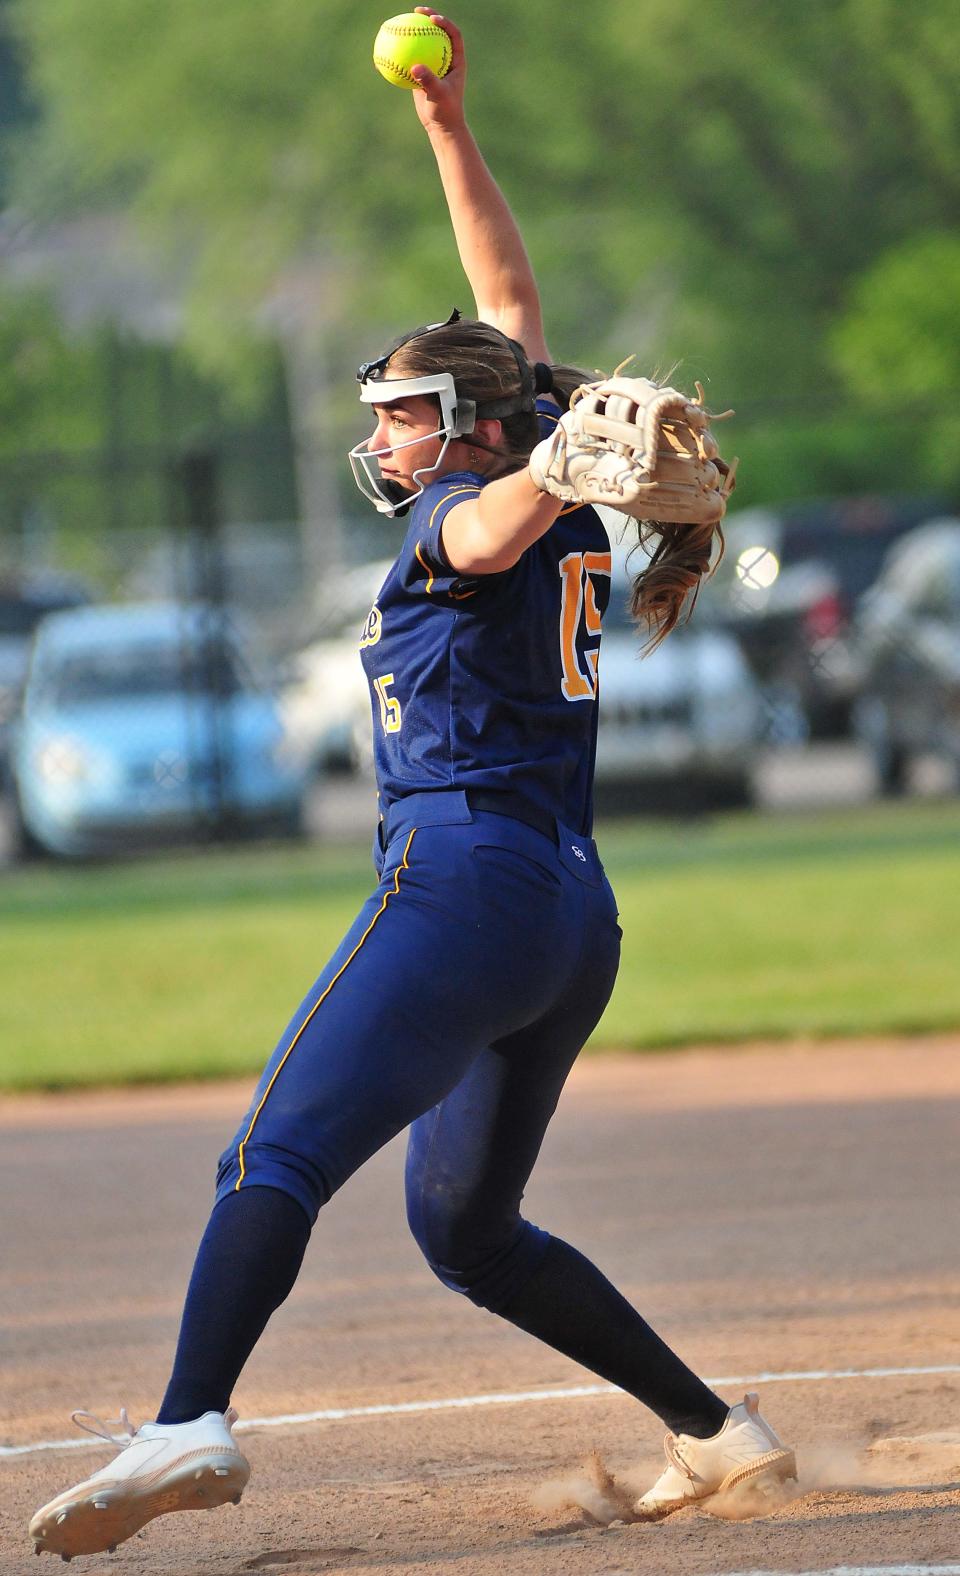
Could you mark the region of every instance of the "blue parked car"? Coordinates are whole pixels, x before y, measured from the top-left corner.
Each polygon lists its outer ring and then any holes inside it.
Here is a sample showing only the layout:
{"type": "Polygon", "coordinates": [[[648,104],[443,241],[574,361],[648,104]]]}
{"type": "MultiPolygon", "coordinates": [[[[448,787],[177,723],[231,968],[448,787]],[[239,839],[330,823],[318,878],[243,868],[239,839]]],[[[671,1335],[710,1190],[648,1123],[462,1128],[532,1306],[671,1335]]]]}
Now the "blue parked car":
{"type": "Polygon", "coordinates": [[[288,756],[275,698],[254,685],[233,627],[211,608],[161,603],[92,607],[48,616],[37,631],[12,755],[20,816],[28,841],[61,856],[88,856],[156,842],[259,828],[290,832],[299,829],[304,789],[303,771],[288,756]]]}

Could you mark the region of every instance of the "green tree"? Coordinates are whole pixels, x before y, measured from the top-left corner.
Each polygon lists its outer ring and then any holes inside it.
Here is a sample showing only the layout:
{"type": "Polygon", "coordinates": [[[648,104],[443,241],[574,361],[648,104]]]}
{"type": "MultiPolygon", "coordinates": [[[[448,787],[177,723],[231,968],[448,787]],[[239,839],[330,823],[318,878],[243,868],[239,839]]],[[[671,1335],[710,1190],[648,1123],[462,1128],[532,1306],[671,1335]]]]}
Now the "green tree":
{"type": "Polygon", "coordinates": [[[939,486],[960,488],[960,256],[960,238],[954,232],[922,232],[887,250],[855,280],[847,308],[831,336],[835,360],[849,387],[868,414],[895,415],[900,430],[891,433],[891,446],[902,466],[904,452],[910,451],[912,463],[939,486]]]}
{"type": "Polygon", "coordinates": [[[45,452],[60,447],[84,447],[96,440],[99,420],[97,405],[99,386],[96,352],[92,346],[72,343],[65,333],[53,302],[44,292],[0,290],[0,365],[4,370],[0,383],[0,460],[28,451],[45,452]]]}
{"type": "Polygon", "coordinates": [[[56,548],[57,558],[107,584],[116,544],[109,541],[113,530],[147,533],[168,530],[173,522],[170,463],[184,449],[207,445],[221,455],[221,484],[230,516],[245,520],[289,520],[293,513],[288,426],[278,359],[274,350],[263,378],[265,396],[242,424],[230,410],[216,384],[199,376],[187,357],[167,346],[147,345],[104,326],[79,335],[66,332],[53,299],[42,290],[0,289],[0,563],[17,564],[30,533],[39,530],[56,548]]]}
{"type": "Polygon", "coordinates": [[[31,118],[31,108],[26,93],[21,60],[13,38],[9,0],[0,0],[0,208],[7,199],[7,174],[3,157],[3,143],[11,128],[22,124],[31,118]]]}
{"type": "MultiPolygon", "coordinates": [[[[632,348],[661,367],[680,361],[687,378],[707,375],[744,418],[780,399],[800,424],[848,390],[829,347],[854,285],[876,259],[917,231],[950,230],[960,203],[960,9],[954,0],[914,0],[906,28],[900,0],[730,0],[708,9],[700,0],[595,0],[589,11],[544,0],[462,0],[457,15],[467,34],[473,75],[469,110],[482,144],[521,218],[542,283],[553,348],[566,359],[610,362],[632,348]]],[[[77,203],[129,204],[156,237],[189,252],[195,304],[191,335],[209,362],[230,363],[239,311],[254,307],[280,269],[308,256],[326,259],[328,283],[318,308],[337,372],[406,322],[422,321],[464,294],[428,149],[402,94],[374,75],[369,50],[384,7],[366,0],[163,0],[100,0],[94,8],[72,0],[15,0],[43,122],[21,145],[19,200],[55,208],[77,203]]]]}
{"type": "Polygon", "coordinates": [[[920,402],[937,392],[960,395],[960,236],[952,232],[923,232],[886,251],[855,280],[846,312],[839,321],[833,337],[836,359],[849,385],[866,405],[889,405],[895,401],[920,402]]]}

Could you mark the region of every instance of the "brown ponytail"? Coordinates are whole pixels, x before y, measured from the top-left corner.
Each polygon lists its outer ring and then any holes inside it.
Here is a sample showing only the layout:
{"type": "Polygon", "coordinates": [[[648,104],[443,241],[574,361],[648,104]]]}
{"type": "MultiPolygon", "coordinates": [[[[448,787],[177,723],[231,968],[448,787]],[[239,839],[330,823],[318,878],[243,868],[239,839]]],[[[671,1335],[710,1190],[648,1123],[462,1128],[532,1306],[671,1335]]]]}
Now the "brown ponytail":
{"type": "Polygon", "coordinates": [[[633,577],[629,610],[637,623],[645,627],[648,638],[643,650],[645,655],[656,648],[677,625],[687,604],[686,615],[688,619],[692,614],[702,581],[714,571],[724,551],[724,539],[720,521],[710,524],[656,524],[640,521],[637,547],[648,554],[649,563],[633,577]]]}
{"type": "Polygon", "coordinates": [[[572,395],[576,389],[603,376],[599,371],[591,373],[566,364],[555,364],[551,366],[552,378],[552,386],[551,391],[563,410],[567,410],[572,395]]]}

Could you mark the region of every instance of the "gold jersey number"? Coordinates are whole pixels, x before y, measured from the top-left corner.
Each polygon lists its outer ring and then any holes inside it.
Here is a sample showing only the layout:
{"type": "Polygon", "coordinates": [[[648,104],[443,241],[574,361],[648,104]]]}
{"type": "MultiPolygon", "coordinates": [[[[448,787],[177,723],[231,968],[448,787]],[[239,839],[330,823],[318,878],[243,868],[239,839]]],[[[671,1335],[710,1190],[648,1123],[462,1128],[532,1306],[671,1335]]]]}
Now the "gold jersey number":
{"type": "Polygon", "coordinates": [[[373,679],[373,685],[379,701],[381,721],[384,733],[393,734],[400,731],[402,719],[400,701],[394,696],[387,693],[396,680],[391,672],[373,679]]]}
{"type": "Polygon", "coordinates": [[[601,616],[597,606],[593,579],[595,575],[611,576],[611,556],[609,552],[568,553],[559,563],[562,584],[560,622],[560,650],[562,670],[561,690],[567,701],[593,700],[596,694],[601,616]],[[582,625],[585,641],[596,640],[595,644],[583,644],[584,671],[578,655],[577,644],[582,625]]]}

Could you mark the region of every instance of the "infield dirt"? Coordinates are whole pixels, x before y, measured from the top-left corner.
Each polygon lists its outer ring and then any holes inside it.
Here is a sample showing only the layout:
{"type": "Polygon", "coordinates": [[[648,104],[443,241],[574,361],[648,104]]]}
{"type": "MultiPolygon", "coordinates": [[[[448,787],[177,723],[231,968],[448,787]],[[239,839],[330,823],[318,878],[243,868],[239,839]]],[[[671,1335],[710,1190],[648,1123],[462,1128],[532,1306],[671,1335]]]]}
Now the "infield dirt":
{"type": "MultiPolygon", "coordinates": [[[[714,1379],[846,1369],[960,1368],[956,1199],[960,1196],[960,1044],[945,1037],[892,1044],[850,1043],[585,1059],[570,1081],[527,1194],[527,1214],[586,1249],[698,1371],[714,1379]]],[[[254,1470],[241,1508],[160,1519],[110,1558],[93,1556],[74,1568],[85,1573],[351,1572],[616,1576],[823,1569],[830,1566],[960,1562],[960,1372],[773,1381],[757,1384],[766,1416],[799,1453],[800,1479],[770,1514],[739,1521],[743,1503],[685,1511],[656,1526],[629,1522],[629,1497],[660,1471],[662,1425],[628,1398],[611,1394],[259,1428],[238,1435],[254,1470]]],[[[150,1417],[164,1384],[191,1258],[208,1210],[214,1164],[250,1093],[246,1084],[0,1100],[0,1173],[8,1209],[1,1318],[5,1340],[2,1445],[29,1446],[70,1437],[69,1409],[150,1417]]],[[[404,1227],[399,1139],[357,1175],[321,1216],[299,1284],[252,1359],[234,1397],[242,1418],[576,1386],[593,1376],[440,1288],[422,1265],[404,1227]]],[[[24,1523],[35,1506],[109,1457],[96,1449],[0,1456],[0,1572],[32,1570],[24,1523]]],[[[718,1385],[731,1400],[746,1386],[718,1385]]]]}

